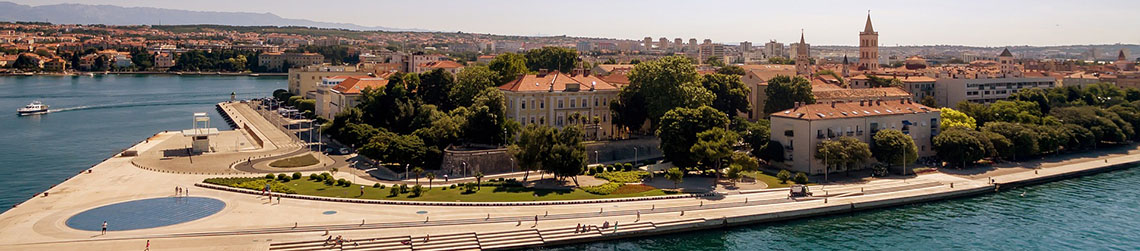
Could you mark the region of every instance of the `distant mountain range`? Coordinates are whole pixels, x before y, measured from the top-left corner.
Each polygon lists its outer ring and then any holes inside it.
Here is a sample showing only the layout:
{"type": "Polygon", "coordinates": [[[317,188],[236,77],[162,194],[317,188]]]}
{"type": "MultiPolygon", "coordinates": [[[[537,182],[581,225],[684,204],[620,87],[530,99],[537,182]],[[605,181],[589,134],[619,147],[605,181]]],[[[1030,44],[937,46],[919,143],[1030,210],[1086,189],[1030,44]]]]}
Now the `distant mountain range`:
{"type": "Polygon", "coordinates": [[[0,21],[50,22],[56,24],[95,24],[118,25],[175,25],[208,24],[243,26],[296,26],[358,30],[405,31],[429,31],[420,29],[407,29],[386,27],[368,26],[346,23],[321,22],[303,19],[295,19],[283,18],[271,13],[221,12],[180,10],[145,7],[125,7],[110,5],[62,4],[35,6],[23,5],[10,2],[0,2],[0,21]]]}

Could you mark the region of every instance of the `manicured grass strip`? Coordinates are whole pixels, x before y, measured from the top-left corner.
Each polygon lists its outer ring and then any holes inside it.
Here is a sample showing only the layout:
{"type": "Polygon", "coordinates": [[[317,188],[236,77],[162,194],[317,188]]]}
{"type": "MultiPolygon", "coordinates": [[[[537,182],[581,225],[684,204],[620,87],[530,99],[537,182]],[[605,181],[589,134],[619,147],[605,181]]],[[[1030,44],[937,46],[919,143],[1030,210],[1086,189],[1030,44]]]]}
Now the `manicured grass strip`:
{"type": "Polygon", "coordinates": [[[273,167],[284,168],[301,167],[313,165],[320,163],[320,161],[310,153],[308,154],[277,160],[270,163],[269,166],[273,167]]]}
{"type": "Polygon", "coordinates": [[[616,193],[605,195],[591,194],[580,189],[564,190],[537,189],[521,187],[501,187],[483,186],[479,189],[469,193],[460,187],[454,188],[447,186],[434,186],[428,190],[427,182],[421,182],[425,192],[419,196],[413,196],[409,189],[409,193],[401,193],[396,196],[390,196],[391,186],[386,186],[382,189],[366,185],[362,188],[365,194],[361,195],[361,184],[353,184],[347,187],[334,185],[330,185],[306,179],[285,182],[275,181],[276,185],[290,188],[295,194],[328,197],[387,200],[467,202],[497,202],[530,201],[577,200],[657,196],[677,193],[670,191],[665,191],[642,185],[623,185],[624,189],[618,189],[616,193]]]}
{"type": "Polygon", "coordinates": [[[789,187],[795,183],[790,180],[785,183],[786,184],[781,184],[779,179],[773,175],[767,174],[763,172],[759,171],[754,171],[750,172],[742,172],[746,176],[755,178],[757,181],[766,183],[768,186],[768,188],[782,188],[789,187]]]}

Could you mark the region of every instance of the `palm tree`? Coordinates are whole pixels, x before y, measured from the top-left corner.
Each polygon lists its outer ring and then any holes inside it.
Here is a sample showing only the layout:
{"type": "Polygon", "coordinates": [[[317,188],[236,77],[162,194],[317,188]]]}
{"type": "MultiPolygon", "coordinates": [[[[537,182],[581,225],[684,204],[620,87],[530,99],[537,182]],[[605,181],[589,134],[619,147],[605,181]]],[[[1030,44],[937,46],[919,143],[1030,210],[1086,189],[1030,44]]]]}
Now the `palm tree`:
{"type": "Polygon", "coordinates": [[[432,182],[436,176],[435,175],[434,173],[430,172],[428,172],[425,177],[429,180],[429,188],[430,190],[432,186],[432,182]]]}
{"type": "Polygon", "coordinates": [[[412,170],[415,175],[416,175],[416,179],[415,180],[417,185],[419,184],[418,181],[418,180],[420,177],[420,175],[425,171],[421,168],[417,167],[412,170]]]}
{"type": "Polygon", "coordinates": [[[477,181],[477,186],[481,185],[481,180],[484,176],[484,174],[480,171],[479,171],[475,173],[475,177],[477,181]]]}

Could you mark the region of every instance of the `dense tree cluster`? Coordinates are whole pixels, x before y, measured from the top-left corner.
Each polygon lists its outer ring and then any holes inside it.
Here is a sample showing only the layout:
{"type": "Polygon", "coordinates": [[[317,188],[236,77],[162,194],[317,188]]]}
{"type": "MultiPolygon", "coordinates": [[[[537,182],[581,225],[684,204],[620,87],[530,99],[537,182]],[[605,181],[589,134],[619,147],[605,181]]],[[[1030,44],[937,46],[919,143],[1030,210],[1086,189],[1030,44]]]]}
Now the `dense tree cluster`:
{"type": "Polygon", "coordinates": [[[258,66],[258,59],[259,52],[252,51],[221,49],[212,51],[193,50],[182,53],[176,59],[175,66],[170,69],[174,71],[214,71],[237,72],[251,70],[257,72],[264,70],[258,66]]]}
{"type": "Polygon", "coordinates": [[[558,178],[572,178],[577,186],[576,175],[580,174],[586,166],[586,151],[582,139],[583,130],[577,126],[567,126],[560,130],[544,125],[530,124],[522,130],[516,144],[510,146],[510,151],[518,164],[526,173],[524,181],[528,178],[530,171],[540,171],[552,173],[558,178]]]}
{"type": "Polygon", "coordinates": [[[1080,151],[1093,148],[1098,145],[1126,144],[1137,140],[1136,126],[1140,124],[1140,90],[1133,88],[1122,89],[1110,84],[1095,84],[1082,87],[1071,86],[1048,89],[1028,89],[1011,96],[1010,100],[1001,100],[988,105],[964,102],[957,105],[957,111],[943,107],[942,118],[943,132],[934,138],[934,148],[941,159],[949,164],[964,166],[984,158],[990,158],[1011,160],[1064,152],[1080,151]]]}

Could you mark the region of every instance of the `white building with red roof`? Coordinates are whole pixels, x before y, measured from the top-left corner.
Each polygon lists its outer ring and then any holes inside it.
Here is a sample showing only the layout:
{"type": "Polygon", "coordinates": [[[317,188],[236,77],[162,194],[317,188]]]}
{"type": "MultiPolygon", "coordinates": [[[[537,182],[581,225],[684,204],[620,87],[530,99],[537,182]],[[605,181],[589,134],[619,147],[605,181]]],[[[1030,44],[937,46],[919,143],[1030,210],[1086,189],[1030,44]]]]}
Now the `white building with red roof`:
{"type": "Polygon", "coordinates": [[[556,71],[523,75],[510,82],[499,87],[507,99],[507,116],[523,125],[531,124],[548,125],[559,128],[570,125],[581,125],[587,134],[587,139],[608,139],[614,134],[609,106],[609,102],[617,97],[620,87],[607,82],[585,70],[577,70],[569,74],[556,71]]]}
{"type": "Polygon", "coordinates": [[[318,88],[316,99],[316,110],[317,115],[331,120],[335,118],[336,114],[347,108],[356,106],[363,91],[369,88],[383,88],[387,85],[388,80],[384,78],[361,76],[333,76],[325,79],[318,88]]]}
{"type": "MultiPolygon", "coordinates": [[[[791,171],[812,174],[823,174],[825,170],[824,160],[814,158],[817,147],[822,141],[837,140],[842,136],[854,137],[873,146],[872,138],[878,131],[886,129],[897,129],[908,135],[913,139],[918,150],[919,157],[929,157],[935,154],[932,148],[932,138],[939,133],[940,113],[938,109],[928,107],[908,99],[886,101],[878,100],[867,100],[851,102],[832,102],[802,105],[798,104],[794,108],[770,114],[771,131],[771,140],[780,142],[784,146],[785,162],[775,164],[791,171]]],[[[832,169],[831,172],[843,171],[832,169]]]]}

